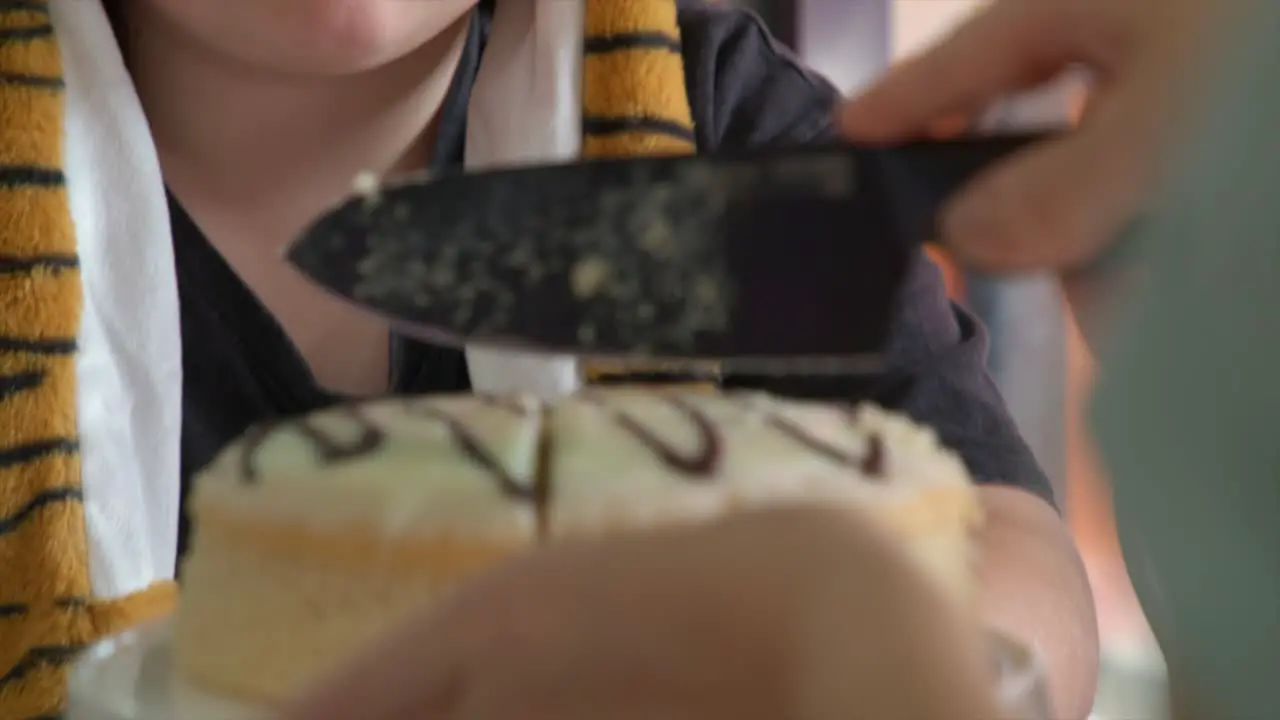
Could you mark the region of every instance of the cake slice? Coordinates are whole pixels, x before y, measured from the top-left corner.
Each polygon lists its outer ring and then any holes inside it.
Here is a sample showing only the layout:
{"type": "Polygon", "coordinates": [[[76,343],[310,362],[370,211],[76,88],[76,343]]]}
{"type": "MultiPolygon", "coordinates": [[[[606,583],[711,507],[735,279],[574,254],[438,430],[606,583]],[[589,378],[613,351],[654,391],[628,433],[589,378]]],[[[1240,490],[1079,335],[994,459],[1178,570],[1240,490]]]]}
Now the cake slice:
{"type": "Polygon", "coordinates": [[[285,699],[393,625],[399,617],[470,576],[535,545],[541,488],[536,475],[541,413],[538,404],[524,398],[431,397],[399,398],[336,408],[303,418],[259,426],[221,454],[197,480],[191,508],[196,521],[194,548],[183,568],[182,595],[175,628],[175,658],[185,678],[211,691],[268,703],[285,699]]]}

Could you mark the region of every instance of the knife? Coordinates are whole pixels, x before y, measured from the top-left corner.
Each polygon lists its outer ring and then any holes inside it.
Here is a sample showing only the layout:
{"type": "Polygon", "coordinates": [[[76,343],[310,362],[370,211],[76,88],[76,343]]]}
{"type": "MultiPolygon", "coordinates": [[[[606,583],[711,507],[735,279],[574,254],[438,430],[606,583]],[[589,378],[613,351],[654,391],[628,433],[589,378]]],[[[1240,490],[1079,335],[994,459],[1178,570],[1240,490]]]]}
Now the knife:
{"type": "Polygon", "coordinates": [[[932,237],[939,207],[964,182],[990,164],[1045,135],[1031,134],[925,142],[892,147],[840,145],[748,153],[595,161],[470,173],[454,172],[371,184],[316,220],[287,251],[287,261],[324,288],[388,319],[399,330],[435,343],[485,345],[617,360],[642,359],[686,368],[713,360],[740,372],[860,373],[874,371],[889,334],[891,319],[918,246],[932,237]]]}

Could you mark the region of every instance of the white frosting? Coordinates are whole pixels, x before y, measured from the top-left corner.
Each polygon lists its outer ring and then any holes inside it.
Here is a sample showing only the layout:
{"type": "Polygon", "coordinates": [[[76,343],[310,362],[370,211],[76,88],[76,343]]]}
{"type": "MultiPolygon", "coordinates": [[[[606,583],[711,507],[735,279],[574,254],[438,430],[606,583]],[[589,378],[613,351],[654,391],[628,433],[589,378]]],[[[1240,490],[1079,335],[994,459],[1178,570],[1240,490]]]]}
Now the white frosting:
{"type": "Polygon", "coordinates": [[[920,490],[969,487],[970,480],[961,459],[941,446],[933,432],[903,417],[869,405],[853,409],[827,403],[782,400],[762,393],[718,393],[634,388],[590,391],[547,406],[527,398],[484,399],[469,395],[385,400],[327,411],[277,426],[257,441],[251,436],[224,453],[197,486],[197,509],[209,502],[244,513],[371,525],[389,534],[434,533],[445,527],[471,534],[513,527],[532,533],[540,509],[533,500],[537,471],[545,466],[547,528],[552,536],[609,530],[622,525],[710,518],[738,508],[789,503],[842,503],[880,509],[918,498],[920,490]],[[345,459],[327,460],[307,431],[324,433],[335,445],[354,446],[366,430],[370,422],[382,437],[378,445],[345,459]],[[456,420],[486,455],[501,463],[502,473],[483,466],[449,425],[431,413],[442,413],[456,420]],[[524,499],[500,491],[501,476],[521,481],[524,499]],[[246,443],[258,445],[251,453],[254,478],[245,478],[246,443]],[[696,459],[705,467],[683,467],[679,458],[696,459]],[[545,422],[547,458],[539,458],[545,422]]]}
{"type": "Polygon", "coordinates": [[[688,482],[671,473],[655,452],[618,424],[614,412],[626,412],[683,455],[700,453],[697,431],[677,409],[651,400],[652,393],[639,390],[592,391],[595,401],[576,396],[558,405],[548,419],[551,436],[549,471],[552,481],[548,517],[550,534],[616,529],[619,522],[629,520],[641,525],[657,521],[699,520],[723,514],[729,507],[725,485],[713,480],[688,482]]]}
{"type": "Polygon", "coordinates": [[[729,509],[790,503],[841,503],[872,507],[913,500],[921,489],[969,486],[969,477],[960,459],[940,446],[932,432],[904,418],[867,405],[854,410],[832,404],[783,400],[761,393],[659,393],[636,388],[575,398],[559,405],[549,420],[555,443],[551,461],[552,499],[549,511],[551,533],[575,533],[614,526],[625,519],[690,519],[720,514],[729,509]],[[714,428],[714,466],[693,471],[675,468],[626,425],[633,423],[687,459],[709,451],[694,416],[698,413],[714,428]],[[875,436],[879,445],[876,473],[864,472],[862,466],[875,436]],[[797,434],[826,449],[815,449],[797,434]]]}
{"type": "Polygon", "coordinates": [[[329,410],[308,417],[305,424],[344,446],[358,442],[370,422],[382,437],[377,447],[343,460],[326,460],[300,423],[282,423],[258,441],[248,438],[225,452],[198,485],[197,503],[213,503],[242,512],[372,525],[389,534],[439,531],[443,526],[474,534],[511,525],[530,533],[537,519],[535,503],[501,493],[500,476],[518,479],[527,493],[533,493],[543,421],[550,436],[548,525],[552,535],[604,529],[621,523],[700,519],[719,515],[734,507],[797,502],[840,502],[874,506],[910,500],[923,488],[968,486],[969,478],[960,459],[940,446],[933,433],[903,417],[867,405],[854,411],[833,404],[781,400],[761,393],[709,393],[620,389],[580,395],[546,407],[524,397],[489,400],[466,396],[381,400],[358,407],[329,410]],[[460,443],[456,432],[433,412],[453,418],[504,470],[500,473],[484,467],[460,443]],[[681,468],[644,440],[645,434],[681,457],[706,454],[707,468],[681,468]],[[256,443],[251,462],[256,478],[245,479],[247,443],[256,443]],[[864,472],[868,453],[876,452],[875,473],[864,472]],[[705,438],[696,417],[704,417],[710,432],[705,438]]]}
{"type": "Polygon", "coordinates": [[[383,435],[375,451],[327,462],[297,420],[281,423],[270,430],[253,449],[253,433],[226,450],[196,484],[196,510],[211,505],[250,515],[289,518],[318,523],[332,522],[373,527],[389,535],[432,533],[453,529],[475,534],[508,529],[532,533],[536,521],[534,504],[504,495],[498,479],[502,474],[519,481],[522,488],[531,492],[536,467],[540,417],[534,404],[517,397],[503,399],[504,404],[525,407],[526,412],[464,396],[440,396],[428,398],[400,398],[380,400],[353,407],[327,410],[305,418],[306,425],[345,445],[358,442],[366,429],[363,423],[371,424],[383,435]],[[449,424],[432,413],[440,413],[462,425],[502,468],[501,474],[483,467],[465,454],[449,424]],[[245,478],[245,452],[250,452],[254,478],[245,478]]]}

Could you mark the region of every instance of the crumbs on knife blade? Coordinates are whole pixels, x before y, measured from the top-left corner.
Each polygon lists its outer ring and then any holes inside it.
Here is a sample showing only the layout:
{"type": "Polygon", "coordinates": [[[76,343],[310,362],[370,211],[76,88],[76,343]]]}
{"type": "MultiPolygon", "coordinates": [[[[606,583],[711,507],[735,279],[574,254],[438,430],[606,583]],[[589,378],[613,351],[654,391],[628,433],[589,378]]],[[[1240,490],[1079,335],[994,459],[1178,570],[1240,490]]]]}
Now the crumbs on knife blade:
{"type": "Polygon", "coordinates": [[[571,270],[571,282],[574,295],[582,300],[597,295],[609,280],[611,266],[604,258],[597,256],[591,256],[578,261],[571,270]]]}
{"type": "Polygon", "coordinates": [[[355,176],[352,184],[353,192],[361,197],[368,203],[374,203],[379,199],[381,187],[381,183],[378,175],[371,171],[362,171],[355,176]]]}

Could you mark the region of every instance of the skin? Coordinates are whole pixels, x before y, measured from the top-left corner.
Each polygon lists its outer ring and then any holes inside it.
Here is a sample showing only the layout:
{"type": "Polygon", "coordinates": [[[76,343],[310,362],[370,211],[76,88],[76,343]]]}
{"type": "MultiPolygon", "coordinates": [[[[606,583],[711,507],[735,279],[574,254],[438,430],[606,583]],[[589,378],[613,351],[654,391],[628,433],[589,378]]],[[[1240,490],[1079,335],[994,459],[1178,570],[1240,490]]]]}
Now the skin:
{"type": "Polygon", "coordinates": [[[893,69],[886,77],[846,103],[839,116],[845,133],[854,140],[892,143],[919,136],[955,133],[985,108],[1009,94],[1033,87],[1073,67],[1085,66],[1095,80],[1082,126],[1065,138],[1022,153],[976,179],[948,205],[941,221],[942,240],[962,264],[999,275],[1046,269],[1061,272],[1066,293],[1087,339],[1095,338],[1101,314],[1136,279],[1133,267],[1101,261],[1108,249],[1140,211],[1161,174],[1169,147],[1180,139],[1198,63],[1223,26],[1245,2],[1190,0],[1000,0],[989,5],[938,45],[893,69]]]}
{"type": "MultiPolygon", "coordinates": [[[[299,719],[344,720],[409,717],[418,712],[446,720],[497,720],[517,711],[525,718],[620,717],[618,708],[632,708],[638,717],[744,720],[751,718],[992,718],[976,633],[981,624],[955,615],[899,556],[900,550],[860,519],[809,510],[769,512],[689,530],[640,534],[624,540],[554,549],[517,561],[464,590],[444,608],[426,608],[377,650],[285,716],[299,719]]],[[[985,489],[989,519],[980,541],[983,620],[1034,646],[1047,662],[1055,718],[1085,718],[1096,682],[1097,640],[1091,597],[1073,542],[1055,513],[1041,500],[1013,489],[985,489]]]]}
{"type": "Polygon", "coordinates": [[[1067,271],[1083,267],[1107,244],[1142,205],[1162,168],[1166,144],[1183,130],[1175,115],[1196,67],[1198,46],[1210,39],[1231,2],[1214,3],[1192,0],[1000,0],[979,13],[935,47],[893,69],[886,77],[846,104],[839,114],[844,130],[852,139],[892,142],[929,134],[931,130],[956,126],[1007,95],[1035,86],[1081,64],[1093,72],[1094,88],[1082,126],[1068,137],[1022,153],[977,179],[953,200],[942,221],[943,238],[963,262],[978,268],[1003,273],[1049,268],[1067,271]]]}
{"type": "MultiPolygon", "coordinates": [[[[356,395],[385,391],[388,330],[381,323],[313,288],[280,260],[280,249],[314,216],[346,195],[356,173],[416,169],[428,162],[434,122],[460,55],[464,15],[474,0],[217,0],[124,0],[130,66],[153,131],[167,183],[197,224],[282,325],[322,385],[356,395]]],[[[933,616],[928,595],[907,581],[888,586],[867,579],[890,571],[859,566],[859,539],[828,531],[785,558],[807,566],[811,550],[848,563],[841,594],[820,585],[823,565],[796,579],[781,561],[757,572],[724,573],[722,594],[735,598],[765,597],[794,580],[809,590],[793,601],[822,604],[831,632],[766,623],[759,614],[735,629],[759,626],[764,647],[821,645],[839,632],[882,631],[859,640],[785,655],[787,675],[812,676],[800,717],[819,718],[835,704],[865,708],[869,717],[964,717],[965,707],[990,718],[981,706],[982,682],[966,683],[964,634],[933,616]],[[818,656],[840,667],[860,667],[855,686],[866,689],[865,698],[851,696],[840,682],[796,669],[813,665],[818,656]],[[942,714],[920,714],[930,701],[944,697],[956,706],[942,714]],[[941,624],[937,646],[909,630],[941,624]],[[917,668],[911,686],[901,684],[905,667],[917,668]],[[877,664],[886,656],[903,662],[877,664]],[[937,698],[919,688],[937,688],[937,698]]],[[[636,690],[613,685],[602,669],[620,648],[647,647],[655,667],[677,667],[687,653],[715,655],[705,636],[656,631],[664,622],[629,622],[629,594],[604,593],[595,616],[561,598],[566,578],[608,577],[617,560],[606,552],[584,550],[516,566],[516,580],[484,582],[464,595],[480,609],[501,604],[514,583],[528,607],[545,599],[542,619],[566,630],[568,639],[535,655],[508,656],[485,644],[492,618],[456,604],[445,629],[431,623],[429,611],[409,625],[376,673],[359,673],[332,686],[357,698],[375,694],[410,703],[427,680],[392,671],[466,662],[483,676],[508,678],[512,684],[495,689],[495,707],[527,694],[554,703],[595,703],[575,710],[614,713],[636,690]],[[450,642],[418,642],[427,627],[449,634],[450,642]],[[399,679],[390,687],[373,676],[399,679]],[[546,680],[547,667],[561,674],[546,680]]],[[[1047,657],[1058,718],[1082,718],[1092,696],[1097,656],[1096,629],[1084,572],[1062,521],[1041,501],[1015,489],[983,489],[989,520],[981,549],[986,621],[1034,644],[1047,657]]],[[[678,599],[691,627],[717,627],[726,604],[702,602],[682,584],[741,564],[729,548],[754,551],[806,533],[805,522],[727,525],[700,535],[634,540],[637,556],[696,564],[679,577],[649,575],[630,586],[678,599]],[[695,551],[703,541],[718,545],[722,554],[695,551]]],[[[753,682],[761,667],[747,667],[724,698],[687,698],[671,674],[654,676],[665,712],[691,712],[698,702],[740,701],[751,707],[773,707],[768,683],[753,682]]]]}
{"type": "Polygon", "coordinates": [[[975,630],[870,521],[819,510],[775,510],[737,517],[715,524],[556,547],[520,558],[468,586],[435,611],[417,616],[375,653],[284,714],[286,720],[376,720],[424,716],[440,720],[647,718],[750,720],[925,719],[984,720],[998,716],[985,692],[984,667],[975,630]]]}
{"type": "Polygon", "coordinates": [[[1045,662],[1055,718],[1084,720],[1092,708],[1098,678],[1099,642],[1096,616],[1091,590],[1076,545],[1061,517],[1041,499],[1015,488],[985,487],[979,490],[988,517],[979,538],[979,574],[982,592],[982,612],[987,624],[1027,643],[1039,653],[1045,662]]]}
{"type": "Polygon", "coordinates": [[[281,249],[323,210],[346,196],[357,173],[419,169],[428,163],[435,120],[460,56],[465,26],[460,22],[475,0],[217,0],[116,0],[127,21],[129,60],[141,100],[152,127],[166,182],[207,237],[276,317],[324,387],[355,395],[375,394],[387,389],[388,330],[383,323],[317,289],[282,262],[281,249]]]}

